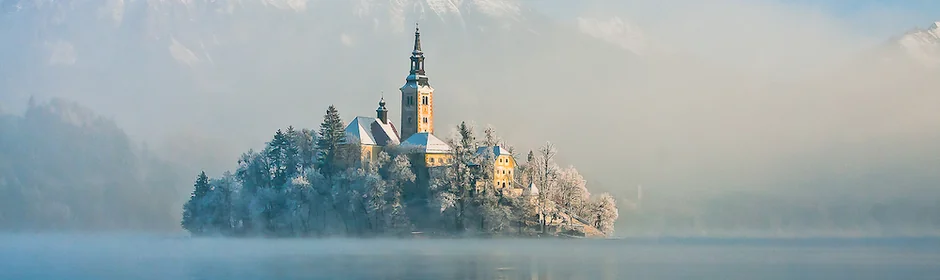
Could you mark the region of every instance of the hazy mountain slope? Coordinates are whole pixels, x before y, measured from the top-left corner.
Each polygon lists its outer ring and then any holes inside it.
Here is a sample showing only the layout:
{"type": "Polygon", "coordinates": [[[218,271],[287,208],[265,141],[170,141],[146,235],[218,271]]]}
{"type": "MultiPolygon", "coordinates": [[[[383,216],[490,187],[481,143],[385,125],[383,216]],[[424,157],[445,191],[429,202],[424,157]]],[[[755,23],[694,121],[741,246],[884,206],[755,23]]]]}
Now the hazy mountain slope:
{"type": "Polygon", "coordinates": [[[934,23],[929,27],[925,29],[917,29],[909,32],[894,40],[898,48],[899,48],[913,60],[923,65],[930,67],[936,67],[940,66],[940,21],[934,23]]]}
{"type": "Polygon", "coordinates": [[[123,132],[112,123],[73,103],[56,99],[47,104],[31,105],[23,118],[7,115],[0,116],[0,208],[0,230],[17,230],[51,229],[60,230],[144,229],[149,230],[173,230],[178,228],[178,208],[185,197],[185,184],[176,169],[136,148],[123,132]]]}

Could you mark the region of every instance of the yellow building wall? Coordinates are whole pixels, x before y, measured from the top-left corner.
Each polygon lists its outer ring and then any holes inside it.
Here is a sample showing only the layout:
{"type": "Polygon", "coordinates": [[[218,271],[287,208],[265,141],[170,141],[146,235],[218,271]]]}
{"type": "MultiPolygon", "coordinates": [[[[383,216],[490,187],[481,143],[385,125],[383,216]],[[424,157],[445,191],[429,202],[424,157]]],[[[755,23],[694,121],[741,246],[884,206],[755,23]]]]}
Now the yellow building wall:
{"type": "Polygon", "coordinates": [[[498,190],[504,188],[515,188],[514,181],[514,176],[516,165],[516,163],[513,157],[509,155],[501,155],[496,158],[494,165],[494,185],[498,190]]]}
{"type": "Polygon", "coordinates": [[[450,163],[451,159],[451,154],[425,154],[425,167],[436,167],[446,165],[450,163]]]}
{"type": "Polygon", "coordinates": [[[434,132],[433,127],[434,122],[433,105],[433,89],[429,92],[417,94],[417,121],[416,119],[417,127],[417,133],[427,132],[432,133],[434,132]],[[423,104],[423,97],[428,97],[428,104],[426,105],[423,104]],[[428,122],[424,124],[424,118],[428,118],[428,122]]]}
{"type": "Polygon", "coordinates": [[[364,161],[372,161],[378,158],[378,156],[383,150],[383,146],[361,145],[361,159],[364,161]]]}

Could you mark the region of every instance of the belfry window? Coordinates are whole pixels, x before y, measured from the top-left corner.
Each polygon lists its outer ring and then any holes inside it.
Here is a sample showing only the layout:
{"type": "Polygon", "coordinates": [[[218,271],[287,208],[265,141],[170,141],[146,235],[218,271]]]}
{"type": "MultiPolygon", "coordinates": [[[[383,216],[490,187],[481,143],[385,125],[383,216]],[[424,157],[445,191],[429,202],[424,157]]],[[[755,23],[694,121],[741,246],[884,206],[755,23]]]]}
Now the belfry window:
{"type": "Polygon", "coordinates": [[[422,105],[427,105],[429,104],[429,100],[427,96],[423,96],[422,99],[422,105]]]}
{"type": "Polygon", "coordinates": [[[423,118],[423,123],[428,123],[428,118],[426,117],[423,118]]]}

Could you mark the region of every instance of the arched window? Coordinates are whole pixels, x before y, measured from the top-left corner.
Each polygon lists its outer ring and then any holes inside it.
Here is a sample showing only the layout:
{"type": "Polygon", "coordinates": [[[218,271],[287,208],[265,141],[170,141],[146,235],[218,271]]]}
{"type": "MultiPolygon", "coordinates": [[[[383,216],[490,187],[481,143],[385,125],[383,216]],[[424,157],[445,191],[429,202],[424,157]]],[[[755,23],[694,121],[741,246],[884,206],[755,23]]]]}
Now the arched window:
{"type": "Polygon", "coordinates": [[[422,99],[422,103],[423,105],[427,105],[429,104],[429,100],[427,96],[423,96],[422,99]]]}

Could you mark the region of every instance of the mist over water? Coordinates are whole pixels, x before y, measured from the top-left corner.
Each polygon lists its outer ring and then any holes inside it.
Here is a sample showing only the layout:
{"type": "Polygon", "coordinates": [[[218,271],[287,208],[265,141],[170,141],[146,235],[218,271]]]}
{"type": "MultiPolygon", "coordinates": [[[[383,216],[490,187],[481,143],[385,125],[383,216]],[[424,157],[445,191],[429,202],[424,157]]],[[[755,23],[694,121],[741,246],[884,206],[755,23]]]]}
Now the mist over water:
{"type": "Polygon", "coordinates": [[[756,240],[738,239],[716,240],[476,240],[356,240],[342,239],[310,240],[189,238],[184,236],[130,235],[6,235],[0,236],[0,279],[357,279],[935,279],[940,270],[940,239],[779,240],[756,240]]]}

